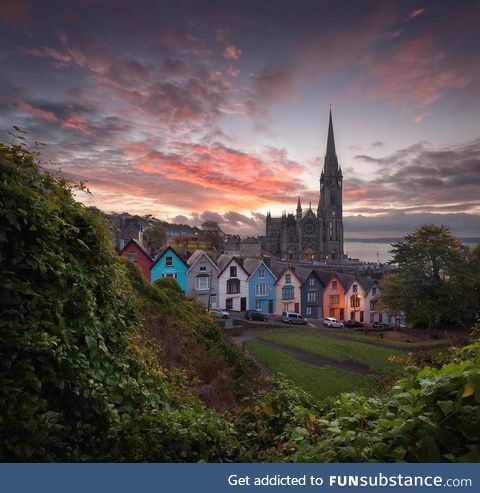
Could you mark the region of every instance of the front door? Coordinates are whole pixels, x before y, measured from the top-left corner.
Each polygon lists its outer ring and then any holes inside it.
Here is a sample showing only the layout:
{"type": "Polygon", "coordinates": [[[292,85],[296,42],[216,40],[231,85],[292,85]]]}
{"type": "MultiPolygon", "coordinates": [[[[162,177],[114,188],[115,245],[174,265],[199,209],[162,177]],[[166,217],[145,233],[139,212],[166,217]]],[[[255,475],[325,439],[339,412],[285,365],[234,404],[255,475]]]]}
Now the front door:
{"type": "Polygon", "coordinates": [[[299,303],[295,303],[294,306],[294,311],[297,313],[299,313],[299,303]]]}
{"type": "Polygon", "coordinates": [[[269,300],[268,303],[268,312],[269,314],[273,314],[273,300],[269,300]]]}
{"type": "Polygon", "coordinates": [[[344,320],[344,308],[340,308],[340,314],[339,318],[340,320],[344,320]]]}
{"type": "Polygon", "coordinates": [[[246,309],[247,302],[246,304],[246,297],[242,297],[240,301],[241,303],[240,311],[246,311],[247,307],[246,309]]]}
{"type": "Polygon", "coordinates": [[[364,311],[360,311],[360,322],[364,322],[364,311]]]}

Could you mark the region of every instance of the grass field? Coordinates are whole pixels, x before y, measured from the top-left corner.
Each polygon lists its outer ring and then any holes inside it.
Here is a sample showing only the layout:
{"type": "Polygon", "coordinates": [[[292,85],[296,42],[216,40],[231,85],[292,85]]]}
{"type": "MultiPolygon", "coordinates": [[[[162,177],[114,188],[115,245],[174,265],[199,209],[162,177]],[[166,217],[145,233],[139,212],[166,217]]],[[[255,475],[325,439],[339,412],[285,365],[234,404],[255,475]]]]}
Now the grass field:
{"type": "Polygon", "coordinates": [[[255,341],[248,341],[246,344],[247,348],[254,353],[256,358],[260,361],[273,373],[282,373],[291,381],[311,394],[314,398],[321,399],[337,395],[342,392],[351,392],[355,391],[370,392],[374,390],[375,384],[371,379],[343,370],[326,366],[324,367],[316,367],[300,361],[293,356],[281,350],[267,346],[255,341]]]}
{"type": "Polygon", "coordinates": [[[394,349],[380,347],[360,342],[345,339],[341,340],[305,333],[277,333],[263,336],[262,339],[294,347],[320,356],[338,361],[353,361],[361,363],[370,367],[374,373],[388,373],[401,367],[401,363],[389,361],[389,356],[406,356],[406,352],[394,349]]]}

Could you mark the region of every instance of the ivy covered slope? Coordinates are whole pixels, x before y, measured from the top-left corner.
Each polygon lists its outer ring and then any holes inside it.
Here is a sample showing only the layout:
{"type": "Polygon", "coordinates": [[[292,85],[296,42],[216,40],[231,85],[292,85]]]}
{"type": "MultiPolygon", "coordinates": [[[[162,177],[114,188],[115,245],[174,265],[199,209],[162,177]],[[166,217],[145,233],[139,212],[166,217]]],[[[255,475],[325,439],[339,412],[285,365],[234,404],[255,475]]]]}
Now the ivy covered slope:
{"type": "MultiPolygon", "coordinates": [[[[189,384],[181,374],[162,371],[141,330],[141,314],[137,299],[141,290],[146,304],[155,299],[168,306],[172,316],[182,308],[161,289],[140,283],[134,272],[128,272],[136,285],[135,294],[126,274],[127,266],[112,253],[108,231],[101,216],[77,203],[67,182],[40,170],[34,157],[20,146],[0,146],[0,403],[0,460],[5,461],[99,461],[144,460],[167,461],[225,460],[230,458],[237,445],[232,425],[219,415],[207,409],[188,389],[189,384]]],[[[204,345],[216,345],[220,336],[206,319],[205,333],[198,335],[204,345]]],[[[216,353],[235,360],[236,356],[220,348],[216,353]]]]}
{"type": "Polygon", "coordinates": [[[264,461],[331,462],[480,462],[480,343],[478,339],[480,324],[477,324],[477,341],[466,347],[452,352],[451,362],[440,367],[408,368],[405,377],[395,384],[390,391],[377,397],[367,397],[357,394],[344,394],[328,403],[316,403],[304,392],[279,382],[271,392],[259,394],[256,404],[245,410],[239,425],[241,435],[246,437],[244,456],[264,461]]]}

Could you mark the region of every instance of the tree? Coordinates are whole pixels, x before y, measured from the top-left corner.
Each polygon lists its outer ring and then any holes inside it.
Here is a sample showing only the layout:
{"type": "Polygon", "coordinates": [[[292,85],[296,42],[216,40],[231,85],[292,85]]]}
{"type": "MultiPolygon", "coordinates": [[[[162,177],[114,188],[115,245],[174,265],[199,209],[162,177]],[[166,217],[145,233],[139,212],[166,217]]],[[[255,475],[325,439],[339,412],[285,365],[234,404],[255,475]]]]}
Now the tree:
{"type": "Polygon", "coordinates": [[[164,245],[166,245],[167,236],[166,234],[166,230],[162,222],[154,219],[144,233],[144,241],[151,253],[154,255],[159,252],[164,245]]]}
{"type": "Polygon", "coordinates": [[[219,249],[222,244],[222,239],[223,233],[219,226],[217,222],[213,221],[206,221],[202,223],[202,228],[206,235],[207,242],[209,243],[209,248],[214,249],[219,249]]]}
{"type": "Polygon", "coordinates": [[[386,276],[382,284],[381,301],[390,313],[395,314],[403,312],[409,322],[419,327],[434,327],[454,325],[470,322],[474,314],[470,289],[469,274],[468,249],[456,238],[452,235],[446,226],[423,225],[413,233],[406,236],[404,240],[393,244],[393,259],[391,263],[398,265],[396,271],[386,276]]]}

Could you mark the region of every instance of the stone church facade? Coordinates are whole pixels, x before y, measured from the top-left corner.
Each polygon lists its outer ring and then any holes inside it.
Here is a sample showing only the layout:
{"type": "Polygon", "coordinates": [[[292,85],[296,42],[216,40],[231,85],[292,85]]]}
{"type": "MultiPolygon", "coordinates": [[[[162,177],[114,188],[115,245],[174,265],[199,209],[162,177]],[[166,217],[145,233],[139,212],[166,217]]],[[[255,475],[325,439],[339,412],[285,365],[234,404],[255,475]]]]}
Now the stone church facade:
{"type": "Polygon", "coordinates": [[[320,179],[320,192],[318,206],[316,212],[312,210],[311,203],[308,209],[302,209],[301,198],[298,197],[296,214],[283,213],[281,217],[272,217],[268,212],[266,220],[266,236],[261,239],[265,249],[283,259],[293,261],[304,261],[325,260],[337,261],[345,259],[344,248],[344,236],[342,206],[342,196],[343,176],[336,154],[332,119],[332,115],[330,110],[326,155],[320,179]]]}

